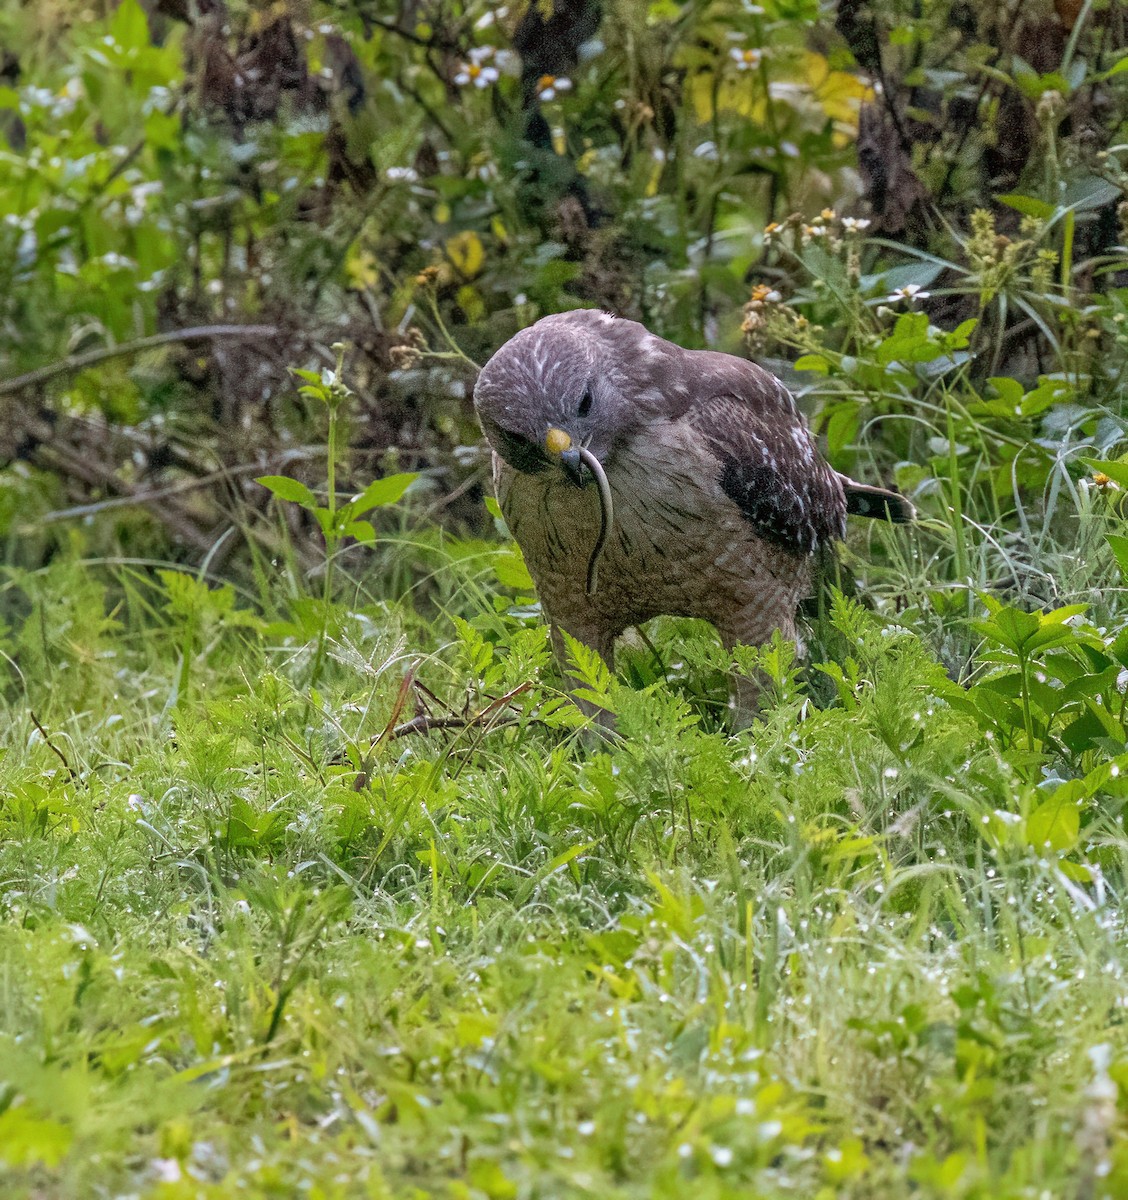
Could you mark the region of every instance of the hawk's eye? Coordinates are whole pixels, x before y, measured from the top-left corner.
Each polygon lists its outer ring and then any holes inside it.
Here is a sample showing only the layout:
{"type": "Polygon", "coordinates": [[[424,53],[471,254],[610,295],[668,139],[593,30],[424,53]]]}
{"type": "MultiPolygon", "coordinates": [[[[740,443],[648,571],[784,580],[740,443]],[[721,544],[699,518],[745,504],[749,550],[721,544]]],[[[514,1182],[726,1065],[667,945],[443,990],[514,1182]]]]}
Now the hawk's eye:
{"type": "Polygon", "coordinates": [[[578,417],[582,418],[586,418],[590,413],[594,400],[590,387],[585,389],[577,410],[578,417]]]}

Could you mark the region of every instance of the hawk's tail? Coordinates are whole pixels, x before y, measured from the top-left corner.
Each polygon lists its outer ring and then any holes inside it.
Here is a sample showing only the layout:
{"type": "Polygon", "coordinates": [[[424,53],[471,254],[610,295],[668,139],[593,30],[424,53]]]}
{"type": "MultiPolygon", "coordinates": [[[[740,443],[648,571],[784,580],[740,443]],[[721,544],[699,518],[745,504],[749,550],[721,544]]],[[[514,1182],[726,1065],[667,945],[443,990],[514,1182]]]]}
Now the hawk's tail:
{"type": "Polygon", "coordinates": [[[899,523],[907,523],[915,520],[915,509],[905,497],[891,490],[859,483],[845,476],[841,476],[845,493],[847,513],[899,523]]]}

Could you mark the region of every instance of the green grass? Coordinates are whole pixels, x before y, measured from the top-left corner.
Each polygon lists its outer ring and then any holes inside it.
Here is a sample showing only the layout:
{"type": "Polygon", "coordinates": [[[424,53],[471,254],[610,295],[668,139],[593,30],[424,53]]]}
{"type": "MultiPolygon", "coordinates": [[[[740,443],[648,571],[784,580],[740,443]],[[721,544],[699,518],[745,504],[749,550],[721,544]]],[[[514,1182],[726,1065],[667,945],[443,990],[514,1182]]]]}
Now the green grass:
{"type": "MultiPolygon", "coordinates": [[[[980,689],[1014,669],[998,657],[956,689],[936,657],[948,637],[1003,654],[988,630],[941,618],[880,618],[841,598],[815,623],[813,657],[834,657],[831,674],[793,663],[785,646],[759,660],[775,682],[759,723],[734,736],[718,721],[724,659],[708,636],[673,621],[650,630],[670,684],[645,647],[627,652],[620,681],[591,676],[617,714],[621,740],[592,744],[561,699],[540,623],[498,596],[490,568],[506,553],[480,543],[443,549],[426,537],[386,551],[429,581],[412,606],[356,595],[333,606],[321,679],[311,687],[325,613],[279,591],[255,599],[126,566],[99,569],[62,555],[44,570],[5,577],[9,664],[0,761],[0,1172],[4,1196],[895,1197],[1121,1196],[1128,1187],[1121,1082],[1128,1084],[1128,952],[1121,909],[1128,849],[1111,727],[1086,742],[1070,733],[1087,688],[1058,711],[1031,674],[1030,729],[1004,682],[995,703],[980,689]],[[524,684],[504,724],[384,738],[408,672],[457,711],[475,712],[524,684]]],[[[1052,648],[1032,653],[1039,670],[1072,656],[1100,674],[1094,627],[1043,620],[1052,648]]]]}

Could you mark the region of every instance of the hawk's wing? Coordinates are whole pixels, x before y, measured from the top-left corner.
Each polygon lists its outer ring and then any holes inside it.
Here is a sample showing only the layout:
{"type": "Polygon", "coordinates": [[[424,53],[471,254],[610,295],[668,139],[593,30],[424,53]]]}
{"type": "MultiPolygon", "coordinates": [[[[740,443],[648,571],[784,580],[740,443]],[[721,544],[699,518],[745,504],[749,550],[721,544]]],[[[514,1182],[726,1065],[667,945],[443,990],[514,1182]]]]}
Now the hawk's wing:
{"type": "Polygon", "coordinates": [[[682,415],[702,440],[709,457],[715,461],[719,485],[763,538],[797,554],[810,554],[820,544],[844,537],[846,504],[841,477],[819,456],[814,441],[790,393],[776,378],[754,364],[725,355],[706,354],[693,389],[696,397],[682,415]]]}

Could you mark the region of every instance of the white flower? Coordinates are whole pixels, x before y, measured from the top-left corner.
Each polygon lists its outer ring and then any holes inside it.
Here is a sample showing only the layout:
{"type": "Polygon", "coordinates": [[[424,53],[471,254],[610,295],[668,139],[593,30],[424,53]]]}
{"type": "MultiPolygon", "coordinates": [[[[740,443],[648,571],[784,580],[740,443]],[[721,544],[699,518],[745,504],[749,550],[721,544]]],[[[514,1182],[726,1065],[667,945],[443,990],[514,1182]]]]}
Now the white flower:
{"type": "Polygon", "coordinates": [[[470,62],[461,64],[460,70],[454,77],[454,83],[459,86],[466,86],[472,83],[476,88],[483,89],[489,87],[499,79],[499,71],[493,66],[482,66],[475,62],[470,62]]]}
{"type": "Polygon", "coordinates": [[[921,289],[920,285],[914,284],[909,284],[894,290],[886,299],[886,303],[895,304],[904,301],[911,304],[914,300],[928,299],[930,293],[921,289]]]}
{"type": "Polygon", "coordinates": [[[479,31],[490,27],[498,20],[504,19],[508,14],[508,7],[504,6],[489,11],[476,21],[474,28],[479,31]]]}
{"type": "Polygon", "coordinates": [[[412,167],[394,166],[386,169],[385,174],[386,179],[390,182],[401,182],[414,183],[418,181],[418,174],[412,167]]]}
{"type": "Polygon", "coordinates": [[[565,77],[561,77],[545,74],[540,77],[537,83],[537,97],[543,102],[550,102],[562,93],[572,89],[572,82],[565,77]]]}
{"type": "Polygon", "coordinates": [[[851,234],[856,233],[860,233],[869,228],[872,223],[870,219],[845,217],[840,220],[844,231],[851,234]]]}
{"type": "Polygon", "coordinates": [[[734,62],[738,70],[745,71],[757,68],[760,64],[762,59],[762,53],[759,49],[751,48],[742,49],[735,47],[730,50],[730,57],[734,62]]]}
{"type": "Polygon", "coordinates": [[[473,47],[469,52],[467,61],[462,63],[453,81],[459,86],[472,85],[480,89],[488,87],[499,79],[499,71],[496,66],[489,65],[497,52],[494,46],[473,47]]]}

